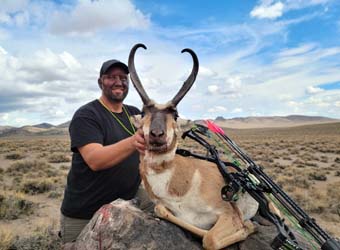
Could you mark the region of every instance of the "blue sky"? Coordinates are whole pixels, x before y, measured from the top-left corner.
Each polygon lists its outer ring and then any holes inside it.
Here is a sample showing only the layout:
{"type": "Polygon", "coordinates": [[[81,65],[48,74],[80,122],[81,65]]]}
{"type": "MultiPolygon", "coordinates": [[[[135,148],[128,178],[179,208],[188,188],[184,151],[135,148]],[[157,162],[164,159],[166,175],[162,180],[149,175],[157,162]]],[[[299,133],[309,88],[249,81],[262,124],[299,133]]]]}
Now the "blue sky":
{"type": "MultiPolygon", "coordinates": [[[[44,122],[57,124],[70,120],[75,110],[82,105],[100,96],[100,91],[97,85],[98,72],[103,61],[114,58],[127,62],[129,51],[134,44],[142,42],[147,45],[148,50],[138,50],[136,56],[136,68],[149,96],[159,103],[167,102],[175,95],[191,70],[192,62],[189,55],[179,53],[183,48],[190,47],[197,53],[200,63],[200,70],[194,86],[178,106],[181,117],[189,119],[202,119],[220,116],[227,118],[253,116],[264,116],[297,114],[340,118],[340,2],[336,0],[256,0],[201,1],[105,0],[92,1],[88,0],[70,1],[1,0],[0,17],[0,125],[19,126],[44,122]]],[[[142,103],[132,85],[126,102],[141,108],[142,103]]]]}

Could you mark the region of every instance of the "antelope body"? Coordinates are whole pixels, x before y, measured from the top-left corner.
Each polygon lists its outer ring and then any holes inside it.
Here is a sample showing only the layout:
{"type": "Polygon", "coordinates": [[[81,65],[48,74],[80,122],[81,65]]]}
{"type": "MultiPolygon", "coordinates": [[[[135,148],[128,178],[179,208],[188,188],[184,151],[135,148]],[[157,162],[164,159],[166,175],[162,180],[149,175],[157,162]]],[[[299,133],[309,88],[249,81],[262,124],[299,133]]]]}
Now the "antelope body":
{"type": "Polygon", "coordinates": [[[143,130],[147,148],[145,155],[141,156],[140,173],[144,186],[150,197],[156,203],[155,212],[157,216],[168,220],[182,227],[203,238],[203,246],[207,249],[220,249],[242,240],[255,231],[255,227],[250,220],[256,213],[258,209],[258,203],[245,192],[236,203],[224,202],[221,197],[221,190],[225,183],[216,165],[207,161],[191,158],[187,158],[176,154],[178,130],[176,119],[177,115],[176,107],[179,102],[189,90],[195,81],[198,70],[198,60],[196,55],[190,48],[181,51],[191,53],[194,65],[190,75],[174,98],[166,104],[158,104],[149,98],[142,85],[135,70],[134,57],[136,50],[140,47],[147,48],[142,44],[137,44],[132,49],[129,56],[129,69],[131,79],[144,104],[143,109],[144,117],[137,122],[138,126],[143,130]]]}

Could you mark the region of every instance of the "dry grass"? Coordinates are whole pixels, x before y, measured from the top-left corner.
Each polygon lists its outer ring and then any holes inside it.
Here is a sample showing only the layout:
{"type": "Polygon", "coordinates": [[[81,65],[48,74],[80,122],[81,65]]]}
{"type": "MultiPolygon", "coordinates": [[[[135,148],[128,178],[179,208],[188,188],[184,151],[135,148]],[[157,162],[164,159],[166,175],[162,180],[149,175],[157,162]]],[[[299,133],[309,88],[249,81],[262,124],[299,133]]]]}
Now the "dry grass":
{"type": "Polygon", "coordinates": [[[11,220],[17,219],[21,216],[25,215],[29,215],[33,213],[34,203],[26,199],[24,194],[18,193],[13,193],[1,192],[0,195],[0,219],[11,220]]]}
{"type": "Polygon", "coordinates": [[[23,237],[14,236],[11,232],[3,230],[0,231],[0,250],[17,249],[23,250],[40,249],[58,250],[61,249],[61,241],[57,235],[57,231],[56,231],[58,227],[54,224],[38,226],[32,231],[31,235],[23,237]]]}
{"type": "Polygon", "coordinates": [[[71,160],[69,156],[61,153],[54,153],[49,156],[48,157],[48,162],[51,163],[57,163],[70,162],[71,160]]]}
{"type": "Polygon", "coordinates": [[[27,194],[36,194],[45,193],[53,189],[54,187],[53,182],[50,180],[52,179],[27,179],[29,180],[25,180],[21,185],[21,191],[27,194]]]}
{"type": "Polygon", "coordinates": [[[22,159],[26,157],[22,152],[11,152],[13,153],[6,154],[5,157],[6,159],[15,160],[22,159]]]}
{"type": "Polygon", "coordinates": [[[2,230],[4,229],[0,230],[0,250],[6,250],[11,249],[12,242],[13,242],[15,237],[14,237],[13,233],[7,230],[2,230]]]}
{"type": "Polygon", "coordinates": [[[58,220],[61,199],[65,185],[66,180],[66,176],[70,166],[69,140],[65,137],[33,137],[29,138],[0,138],[0,186],[2,191],[0,194],[0,249],[60,249],[60,241],[56,234],[59,229],[59,225],[53,221],[58,220]],[[45,221],[44,225],[40,225],[41,221],[45,221]],[[64,163],[62,166],[60,162],[64,163]]]}
{"type": "MultiPolygon", "coordinates": [[[[288,194],[326,229],[335,236],[340,237],[340,123],[330,124],[279,129],[246,129],[242,130],[226,129],[227,135],[231,138],[258,164],[265,168],[265,172],[273,178],[288,194]]],[[[2,194],[3,200],[10,201],[14,194],[20,192],[23,199],[34,204],[34,213],[20,211],[20,207],[13,209],[18,214],[15,220],[0,218],[0,227],[18,228],[16,224],[25,231],[19,233],[13,229],[0,232],[0,250],[10,246],[19,248],[25,245],[29,248],[22,249],[59,249],[60,243],[56,235],[59,226],[54,221],[59,218],[59,209],[68,171],[70,166],[70,146],[68,137],[32,137],[28,138],[0,138],[0,190],[5,190],[2,194]],[[25,155],[25,159],[8,159],[5,155],[13,155],[8,158],[16,158],[15,153],[25,155]],[[39,218],[45,219],[45,226],[35,225],[39,218]],[[35,226],[41,233],[34,231],[35,226]]],[[[200,146],[194,143],[189,139],[180,142],[180,147],[189,148],[192,152],[204,154],[207,152],[200,146]]],[[[223,154],[223,160],[233,160],[236,156],[232,153],[223,154]]],[[[9,207],[15,208],[14,202],[9,207]]],[[[12,216],[7,213],[7,218],[12,216]]]]}

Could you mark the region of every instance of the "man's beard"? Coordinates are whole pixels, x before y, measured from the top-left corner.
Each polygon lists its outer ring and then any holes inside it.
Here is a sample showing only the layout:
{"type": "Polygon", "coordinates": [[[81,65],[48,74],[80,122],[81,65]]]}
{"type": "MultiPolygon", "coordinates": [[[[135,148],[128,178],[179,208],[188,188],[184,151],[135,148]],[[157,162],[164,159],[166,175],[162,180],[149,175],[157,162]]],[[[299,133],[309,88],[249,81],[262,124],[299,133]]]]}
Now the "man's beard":
{"type": "Polygon", "coordinates": [[[118,103],[123,102],[123,101],[126,97],[128,93],[129,88],[126,86],[125,86],[122,94],[115,94],[114,91],[113,93],[111,88],[106,91],[104,91],[104,95],[108,98],[107,99],[115,103],[118,103]]]}

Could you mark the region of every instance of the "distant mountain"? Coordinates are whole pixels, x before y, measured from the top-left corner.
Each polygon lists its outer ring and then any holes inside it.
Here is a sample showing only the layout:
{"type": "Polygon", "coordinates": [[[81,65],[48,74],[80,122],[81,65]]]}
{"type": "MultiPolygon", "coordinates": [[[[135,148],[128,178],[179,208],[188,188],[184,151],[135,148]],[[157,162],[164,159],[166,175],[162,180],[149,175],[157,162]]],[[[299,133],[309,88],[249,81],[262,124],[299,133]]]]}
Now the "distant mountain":
{"type": "Polygon", "coordinates": [[[223,127],[240,129],[253,128],[258,128],[281,127],[289,127],[307,125],[327,123],[340,122],[340,120],[336,119],[318,116],[288,115],[290,116],[282,116],[252,117],[242,117],[238,118],[226,119],[222,117],[218,117],[214,120],[218,125],[223,127]]]}
{"type": "Polygon", "coordinates": [[[15,127],[9,126],[0,126],[0,136],[4,133],[5,133],[10,130],[14,128],[15,127]]]}
{"type": "Polygon", "coordinates": [[[0,131],[2,131],[14,128],[15,127],[9,126],[0,126],[0,131]]]}
{"type": "MultiPolygon", "coordinates": [[[[340,119],[335,119],[324,117],[316,116],[290,115],[288,116],[279,116],[257,117],[241,117],[229,119],[224,118],[220,116],[215,119],[215,122],[220,126],[226,128],[242,129],[253,128],[266,128],[289,127],[307,125],[320,124],[327,123],[340,122],[340,119]]],[[[15,137],[24,136],[43,136],[68,135],[68,129],[70,121],[55,126],[51,124],[47,123],[43,123],[31,126],[24,126],[19,128],[8,126],[0,126],[0,137],[17,136],[15,137]]],[[[183,131],[190,128],[196,122],[204,122],[199,120],[193,121],[181,119],[178,119],[178,122],[181,127],[183,131]]]]}
{"type": "Polygon", "coordinates": [[[33,125],[33,127],[42,128],[46,128],[47,129],[53,127],[54,127],[54,125],[47,123],[40,123],[42,124],[33,125]]]}
{"type": "Polygon", "coordinates": [[[60,124],[55,127],[59,128],[68,128],[70,124],[71,121],[67,121],[67,122],[60,124]]]}
{"type": "Polygon", "coordinates": [[[17,137],[24,136],[35,136],[56,135],[67,135],[69,131],[65,128],[58,128],[53,126],[39,126],[33,125],[35,126],[24,126],[19,128],[13,127],[9,129],[0,131],[0,137],[6,137],[13,136],[17,137]]]}

